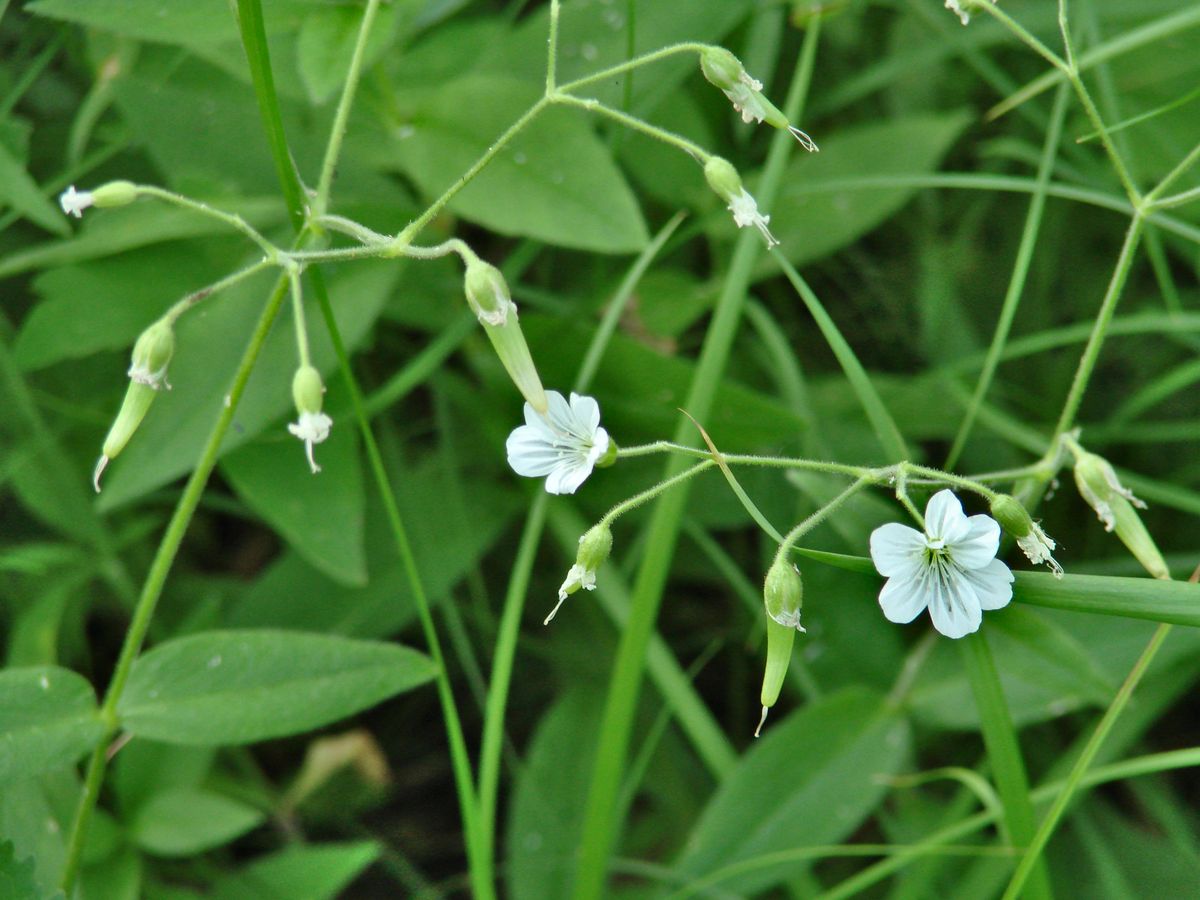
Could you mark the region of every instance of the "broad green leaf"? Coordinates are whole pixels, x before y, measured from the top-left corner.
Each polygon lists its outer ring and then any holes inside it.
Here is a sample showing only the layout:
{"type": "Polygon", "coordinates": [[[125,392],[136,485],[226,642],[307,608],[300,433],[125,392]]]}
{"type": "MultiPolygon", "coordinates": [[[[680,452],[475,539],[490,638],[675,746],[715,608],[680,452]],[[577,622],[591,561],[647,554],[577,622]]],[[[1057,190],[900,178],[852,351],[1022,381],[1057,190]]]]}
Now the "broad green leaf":
{"type": "MultiPolygon", "coordinates": [[[[17,781],[4,783],[0,791],[0,837],[13,843],[16,859],[23,861],[31,861],[34,866],[34,878],[41,890],[33,894],[15,894],[19,898],[45,898],[54,896],[65,855],[65,837],[69,822],[70,808],[60,809],[51,803],[53,778],[35,777],[17,781]]],[[[71,795],[74,800],[78,795],[78,781],[72,776],[71,795]]],[[[0,892],[0,897],[8,896],[0,892]]]]}
{"type": "MultiPolygon", "coordinates": [[[[144,494],[191,470],[222,408],[233,374],[270,288],[269,276],[260,276],[215,297],[181,319],[177,330],[177,349],[170,368],[171,391],[162,393],[123,453],[108,470],[99,508],[110,509],[144,494]]],[[[294,416],[290,386],[297,363],[293,318],[286,306],[266,342],[221,452],[247,443],[274,421],[281,436],[290,438],[280,416],[294,416]]],[[[386,300],[397,273],[395,264],[363,262],[331,271],[328,281],[334,312],[344,340],[351,350],[362,341],[386,300]]],[[[332,373],[335,358],[314,300],[305,304],[314,364],[325,373],[332,373]]],[[[349,419],[338,418],[333,428],[354,427],[349,419]]],[[[302,444],[295,442],[297,457],[303,458],[302,444]]],[[[119,382],[113,389],[125,390],[119,382]]]]}
{"type": "MultiPolygon", "coordinates": [[[[577,110],[547,109],[451,201],[450,207],[464,217],[503,234],[532,237],[556,245],[609,253],[637,252],[648,240],[648,232],[635,196],[584,115],[577,110]]],[[[396,160],[430,196],[437,196],[454,184],[512,123],[531,107],[539,94],[539,85],[505,78],[469,75],[453,81],[433,92],[412,119],[410,133],[394,142],[396,160]]]]}
{"type": "Polygon", "coordinates": [[[365,841],[353,843],[293,845],[284,850],[258,859],[235,873],[225,876],[214,885],[210,896],[215,900],[260,900],[266,896],[276,900],[330,900],[342,896],[351,882],[380,855],[380,846],[374,842],[365,841]]]}
{"type": "MultiPolygon", "coordinates": [[[[366,519],[367,568],[373,578],[362,588],[348,588],[331,580],[297,555],[286,555],[271,566],[231,610],[226,623],[231,627],[277,627],[369,638],[385,638],[415,619],[416,607],[402,563],[397,558],[395,544],[379,502],[368,503],[366,519]]],[[[458,488],[471,505],[460,514],[447,500],[455,495],[454,475],[434,460],[401,471],[392,482],[403,521],[408,523],[413,552],[430,602],[439,602],[474,567],[497,540],[521,501],[489,482],[464,478],[458,488]]]]}
{"type": "Polygon", "coordinates": [[[11,206],[29,220],[55,234],[66,235],[69,231],[65,214],[43,195],[40,188],[23,166],[4,145],[0,142],[0,211],[6,206],[11,206]]]}
{"type": "MultiPolygon", "coordinates": [[[[1047,620],[1035,610],[1014,605],[1004,611],[986,613],[981,631],[990,646],[1012,719],[1018,727],[1053,718],[1083,707],[1103,707],[1116,689],[1087,653],[1087,649],[1068,631],[1047,620]]],[[[969,685],[964,677],[961,658],[952,641],[940,640],[919,675],[909,699],[913,712],[926,725],[949,729],[971,730],[979,727],[978,714],[969,685]]]]}
{"type": "Polygon", "coordinates": [[[11,669],[0,673],[0,783],[22,779],[71,764],[94,747],[105,732],[91,685],[79,675],[66,669],[46,666],[42,667],[11,669]]]}
{"type": "Polygon", "coordinates": [[[434,666],[425,655],[395,644],[359,641],[334,636],[263,630],[207,632],[166,642],[136,660],[118,710],[124,727],[134,735],[175,743],[205,746],[248,743],[307,731],[367,708],[395,694],[420,685],[434,677],[434,666]]]}
{"type": "MultiPolygon", "coordinates": [[[[355,6],[320,6],[307,16],[300,28],[297,43],[297,68],[309,97],[316,104],[323,103],[340,90],[345,80],[363,16],[362,7],[355,6]]],[[[379,7],[365,50],[364,66],[372,64],[388,46],[402,21],[410,17],[422,0],[397,0],[379,7]]]]}
{"type": "Polygon", "coordinates": [[[170,857],[194,855],[223,845],[253,829],[266,820],[266,813],[241,801],[200,788],[179,787],[166,790],[152,796],[137,810],[129,824],[130,835],[139,847],[152,855],[170,857]]]}
{"type": "MultiPolygon", "coordinates": [[[[242,499],[288,541],[312,565],[342,584],[365,585],[367,574],[364,545],[364,494],[357,431],[348,416],[332,430],[328,439],[313,450],[321,470],[315,477],[310,469],[300,441],[282,430],[241,448],[225,457],[220,468],[242,499]]],[[[332,396],[326,401],[326,409],[337,405],[332,396]]]]}
{"type": "Polygon", "coordinates": [[[80,890],[83,898],[103,898],[107,900],[142,900],[146,895],[143,879],[143,860],[141,855],[133,846],[123,843],[101,860],[85,864],[80,874],[80,890]]]}
{"type": "Polygon", "coordinates": [[[907,723],[879,696],[857,689],[834,694],[810,705],[782,722],[767,725],[762,739],[754,744],[730,777],[720,785],[695,826],[675,871],[690,882],[714,883],[724,891],[745,895],[778,883],[805,866],[804,860],[759,866],[758,857],[812,845],[833,844],[853,832],[876,807],[888,789],[881,779],[908,763],[910,737],[907,723]]]}
{"type": "Polygon", "coordinates": [[[602,699],[589,690],[577,690],[564,694],[540,721],[526,754],[511,803],[506,845],[509,849],[509,889],[513,900],[553,900],[570,895],[577,858],[582,819],[599,721],[596,711],[602,699]]]}
{"type": "Polygon", "coordinates": [[[169,788],[198,787],[203,783],[211,769],[217,750],[209,747],[188,747],[142,739],[129,742],[114,759],[111,782],[118,808],[126,819],[151,797],[169,788]]]}
{"type": "MultiPolygon", "coordinates": [[[[170,0],[38,0],[24,7],[30,12],[143,40],[188,45],[238,40],[237,24],[226,0],[190,0],[181,4],[170,0]]],[[[301,13],[310,8],[312,3],[305,0],[272,0],[266,21],[271,31],[294,27],[301,13]]]]}
{"type": "MultiPolygon", "coordinates": [[[[903,177],[932,173],[971,119],[964,113],[912,115],[849,128],[820,139],[820,154],[797,154],[789,165],[778,196],[769,210],[773,234],[781,243],[780,251],[795,265],[820,259],[853,242],[896,214],[918,190],[914,187],[881,185],[868,188],[840,187],[838,181],[867,176],[874,178],[903,177]]],[[[778,269],[766,255],[758,274],[767,276],[778,269]]]]}

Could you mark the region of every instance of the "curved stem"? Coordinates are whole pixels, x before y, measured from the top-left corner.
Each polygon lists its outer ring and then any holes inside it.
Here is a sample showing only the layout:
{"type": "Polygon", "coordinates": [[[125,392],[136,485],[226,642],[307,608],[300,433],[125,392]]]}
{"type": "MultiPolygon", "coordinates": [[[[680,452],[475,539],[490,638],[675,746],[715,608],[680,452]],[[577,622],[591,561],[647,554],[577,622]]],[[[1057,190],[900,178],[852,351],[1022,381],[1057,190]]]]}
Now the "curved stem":
{"type": "Polygon", "coordinates": [[[182,207],[222,222],[240,232],[261,248],[269,259],[273,259],[280,253],[279,249],[248,223],[241,216],[223,211],[203,202],[151,185],[136,185],[136,192],[140,195],[151,197],[182,207]]]}
{"type": "Polygon", "coordinates": [[[560,92],[547,95],[547,100],[554,104],[572,106],[604,115],[634,130],[642,132],[655,139],[681,149],[703,164],[713,156],[708,151],[684,137],[646,122],[639,118],[619,110],[614,109],[597,100],[589,98],[580,98],[560,92]]]}
{"type": "Polygon", "coordinates": [[[556,89],[561,93],[568,93],[584,86],[609,79],[615,76],[665,58],[682,53],[700,53],[710,46],[702,43],[686,42],[659,49],[561,85],[556,89]]]}

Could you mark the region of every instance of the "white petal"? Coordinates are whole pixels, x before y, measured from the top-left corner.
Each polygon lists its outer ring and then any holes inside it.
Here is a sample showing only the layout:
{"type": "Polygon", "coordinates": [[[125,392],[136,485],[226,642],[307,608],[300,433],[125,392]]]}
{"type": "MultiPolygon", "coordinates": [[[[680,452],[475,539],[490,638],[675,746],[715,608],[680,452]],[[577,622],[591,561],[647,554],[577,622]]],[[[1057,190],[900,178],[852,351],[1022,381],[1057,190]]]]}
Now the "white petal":
{"type": "Polygon", "coordinates": [[[877,570],[886,577],[898,577],[905,578],[914,577],[923,566],[922,556],[927,546],[925,536],[920,532],[899,523],[889,523],[875,529],[870,536],[870,548],[871,556],[877,570]]]}
{"type": "Polygon", "coordinates": [[[566,399],[558,391],[546,391],[548,409],[546,415],[550,428],[561,434],[574,434],[576,430],[575,417],[566,399]]]}
{"type": "Polygon", "coordinates": [[[976,515],[967,519],[967,529],[961,537],[953,541],[947,541],[947,545],[954,563],[965,569],[977,569],[987,565],[995,557],[999,547],[1000,526],[994,519],[985,515],[976,515]]]}
{"type": "Polygon", "coordinates": [[[551,473],[560,463],[562,454],[547,441],[535,426],[520,426],[511,433],[506,443],[508,462],[517,474],[528,477],[538,477],[551,473]]]}
{"type": "Polygon", "coordinates": [[[939,576],[929,578],[929,613],[935,628],[944,635],[951,638],[960,638],[979,629],[982,618],[982,612],[979,599],[973,586],[961,572],[949,567],[939,576]]]}
{"type": "Polygon", "coordinates": [[[591,397],[577,394],[573,392],[570,395],[570,407],[573,415],[579,424],[584,425],[589,433],[595,432],[600,422],[600,410],[597,401],[591,397]]]}
{"type": "Polygon", "coordinates": [[[593,468],[592,463],[575,462],[561,464],[551,472],[547,478],[545,488],[550,494],[573,494],[592,472],[593,468]]]}
{"type": "Polygon", "coordinates": [[[921,578],[892,577],[887,581],[879,596],[879,603],[885,616],[889,621],[902,624],[911,622],[926,608],[927,602],[926,590],[921,578]]]}
{"type": "Polygon", "coordinates": [[[1005,607],[1011,600],[1014,577],[1007,565],[999,560],[994,559],[982,568],[964,571],[963,576],[976,592],[980,606],[984,610],[993,610],[1005,607]]]}
{"type": "MultiPolygon", "coordinates": [[[[526,426],[535,431],[548,442],[553,441],[555,437],[555,432],[543,415],[535,410],[527,401],[523,408],[526,426]]],[[[550,395],[557,392],[547,392],[547,398],[549,402],[550,395]]]]}
{"type": "Polygon", "coordinates": [[[931,539],[941,539],[947,544],[953,543],[966,534],[968,528],[966,516],[963,512],[961,503],[951,490],[945,489],[935,494],[928,502],[925,514],[925,532],[931,539]]]}

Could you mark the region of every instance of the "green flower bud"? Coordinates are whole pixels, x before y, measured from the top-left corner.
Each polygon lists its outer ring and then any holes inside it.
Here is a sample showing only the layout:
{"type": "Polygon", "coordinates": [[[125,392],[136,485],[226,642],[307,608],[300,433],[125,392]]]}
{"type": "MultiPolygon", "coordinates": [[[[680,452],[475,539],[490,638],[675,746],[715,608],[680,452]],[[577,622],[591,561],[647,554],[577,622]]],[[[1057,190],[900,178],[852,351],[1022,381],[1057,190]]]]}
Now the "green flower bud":
{"type": "Polygon", "coordinates": [[[175,337],[171,323],[165,318],[157,321],[144,330],[136,341],[131,357],[131,365],[127,373],[133,382],[147,386],[154,390],[164,386],[170,388],[166,380],[166,372],[175,348],[175,337]]]}
{"type": "Polygon", "coordinates": [[[802,581],[798,568],[782,559],[777,559],[768,572],[764,583],[764,603],[767,615],[767,658],[760,695],[762,715],[754,736],[758,737],[769,710],[777,701],[791,658],[796,633],[805,631],[800,622],[803,593],[802,581]]]}
{"type": "Polygon", "coordinates": [[[1104,458],[1076,447],[1071,447],[1075,457],[1074,473],[1078,490],[1087,503],[1094,509],[1107,531],[1115,531],[1119,538],[1154,578],[1170,579],[1170,573],[1161,553],[1142,522],[1134,507],[1145,508],[1145,504],[1133,495],[1131,491],[1123,486],[1112,467],[1104,458]]]}
{"type": "Polygon", "coordinates": [[[1045,563],[1050,567],[1055,577],[1061,578],[1063,574],[1062,566],[1051,556],[1057,544],[1032,519],[1025,507],[1013,495],[999,494],[992,500],[990,508],[992,516],[996,519],[1006,532],[1016,538],[1018,546],[1034,565],[1045,563]]]}
{"type": "Polygon", "coordinates": [[[502,273],[491,265],[471,255],[467,260],[464,284],[468,303],[475,312],[496,352],[513,382],[523,396],[538,413],[544,414],[548,408],[547,398],[519,324],[516,305],[512,300],[502,273]]]}
{"type": "Polygon", "coordinates": [[[703,75],[710,83],[724,91],[728,90],[738,83],[746,73],[742,64],[733,53],[722,47],[711,46],[705,48],[700,54],[700,62],[703,75]]]}
{"type": "Polygon", "coordinates": [[[722,200],[729,202],[735,197],[740,196],[743,191],[743,185],[739,174],[734,166],[726,160],[716,156],[711,156],[705,166],[705,177],[710,187],[722,200]]]}
{"type": "Polygon", "coordinates": [[[611,551],[613,540],[611,532],[607,524],[601,522],[591,528],[580,538],[576,561],[571,567],[565,580],[558,591],[558,602],[544,620],[544,625],[548,625],[553,619],[567,597],[581,589],[594,590],[596,585],[596,575],[599,568],[607,559],[611,551]]]}
{"type": "Polygon", "coordinates": [[[117,180],[105,184],[91,191],[92,203],[96,208],[110,208],[128,205],[137,199],[137,187],[131,182],[123,180],[117,180]]]}
{"type": "Polygon", "coordinates": [[[311,365],[303,365],[297,369],[293,377],[292,392],[296,410],[300,413],[318,413],[322,410],[325,388],[319,371],[311,365]]]}

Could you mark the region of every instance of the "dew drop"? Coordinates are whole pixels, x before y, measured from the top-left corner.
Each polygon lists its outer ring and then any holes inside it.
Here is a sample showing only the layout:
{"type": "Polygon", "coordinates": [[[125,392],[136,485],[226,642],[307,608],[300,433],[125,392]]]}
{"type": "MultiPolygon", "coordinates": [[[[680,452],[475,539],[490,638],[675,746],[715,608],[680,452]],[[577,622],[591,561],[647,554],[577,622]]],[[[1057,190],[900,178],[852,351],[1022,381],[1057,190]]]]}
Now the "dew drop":
{"type": "Polygon", "coordinates": [[[43,674],[39,679],[39,684],[42,690],[49,690],[50,686],[50,682],[47,676],[43,674]]]}
{"type": "Polygon", "coordinates": [[[214,655],[208,662],[208,668],[213,669],[219,666],[222,661],[222,657],[219,655],[214,655]]]}
{"type": "Polygon", "coordinates": [[[593,61],[597,58],[598,54],[597,48],[592,44],[586,43],[581,46],[581,56],[588,61],[593,61]]]}
{"type": "Polygon", "coordinates": [[[513,160],[514,164],[519,165],[523,165],[527,162],[527,158],[524,152],[518,151],[513,154],[513,160]]]}

